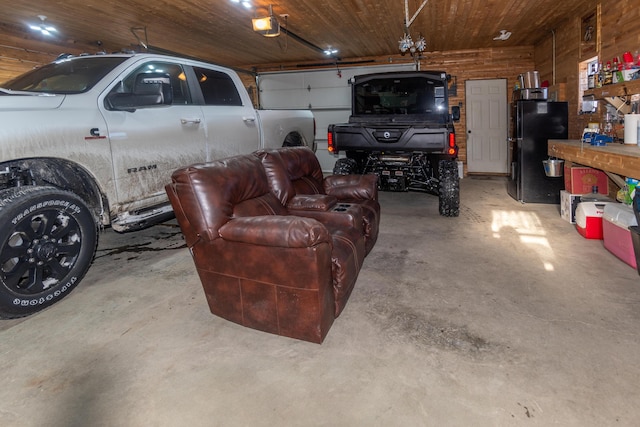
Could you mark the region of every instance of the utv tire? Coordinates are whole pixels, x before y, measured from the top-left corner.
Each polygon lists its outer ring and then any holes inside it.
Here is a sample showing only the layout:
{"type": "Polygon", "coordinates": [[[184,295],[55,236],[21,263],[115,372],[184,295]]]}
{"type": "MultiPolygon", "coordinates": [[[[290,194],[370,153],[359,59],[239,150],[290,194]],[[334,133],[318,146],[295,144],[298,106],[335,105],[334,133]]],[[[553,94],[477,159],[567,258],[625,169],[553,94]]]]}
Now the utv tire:
{"type": "Polygon", "coordinates": [[[357,173],[357,163],[354,159],[348,158],[342,158],[337,160],[334,166],[333,173],[335,175],[349,175],[357,173]]]}
{"type": "Polygon", "coordinates": [[[98,239],[96,223],[91,212],[83,200],[74,194],[54,187],[29,186],[9,189],[0,192],[0,318],[15,318],[30,315],[55,303],[70,293],[82,279],[93,261],[98,239]]]}
{"type": "Polygon", "coordinates": [[[439,194],[439,214],[446,217],[458,217],[459,215],[460,200],[459,191],[459,179],[457,162],[453,160],[440,160],[438,165],[439,179],[438,196],[439,194]]]}

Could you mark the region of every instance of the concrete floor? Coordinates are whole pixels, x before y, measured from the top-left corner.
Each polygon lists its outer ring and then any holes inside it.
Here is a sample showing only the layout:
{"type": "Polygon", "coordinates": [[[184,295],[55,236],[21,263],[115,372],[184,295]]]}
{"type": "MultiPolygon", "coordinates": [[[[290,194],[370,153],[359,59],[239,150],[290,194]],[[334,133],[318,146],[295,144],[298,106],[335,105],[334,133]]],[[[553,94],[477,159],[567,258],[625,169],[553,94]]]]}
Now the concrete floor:
{"type": "Polygon", "coordinates": [[[79,287],[63,301],[31,318],[0,321],[0,371],[3,377],[0,392],[0,426],[588,426],[637,426],[640,415],[640,275],[604,249],[601,241],[583,239],[570,224],[560,218],[557,205],[520,204],[506,195],[506,182],[500,178],[465,178],[461,183],[462,204],[460,218],[444,218],[437,215],[437,197],[416,193],[381,193],[382,217],[379,241],[366,260],[349,303],[321,346],[246,329],[210,314],[190,257],[174,222],[129,235],[104,231],[95,263],[79,287]]]}

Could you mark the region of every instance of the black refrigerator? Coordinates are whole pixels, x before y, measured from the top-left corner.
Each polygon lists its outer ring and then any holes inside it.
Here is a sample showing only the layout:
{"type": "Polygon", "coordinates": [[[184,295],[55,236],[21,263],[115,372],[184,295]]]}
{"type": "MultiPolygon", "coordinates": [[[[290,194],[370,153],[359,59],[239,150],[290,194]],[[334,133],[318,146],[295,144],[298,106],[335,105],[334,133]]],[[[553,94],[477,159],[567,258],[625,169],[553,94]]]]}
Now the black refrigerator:
{"type": "Polygon", "coordinates": [[[539,203],[560,204],[560,192],[564,187],[564,177],[546,177],[542,161],[549,158],[547,148],[549,139],[568,139],[568,104],[564,102],[548,102],[544,100],[518,100],[513,103],[511,112],[512,138],[510,138],[509,152],[511,169],[507,187],[509,195],[519,201],[529,203],[539,203]]]}

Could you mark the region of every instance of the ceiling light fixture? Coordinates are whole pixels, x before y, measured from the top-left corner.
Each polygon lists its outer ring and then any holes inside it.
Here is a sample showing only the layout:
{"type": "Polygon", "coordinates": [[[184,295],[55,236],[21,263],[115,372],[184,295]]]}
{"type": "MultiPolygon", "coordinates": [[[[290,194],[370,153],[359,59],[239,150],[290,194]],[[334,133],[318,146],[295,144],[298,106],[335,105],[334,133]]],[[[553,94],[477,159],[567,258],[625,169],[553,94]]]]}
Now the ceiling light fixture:
{"type": "Polygon", "coordinates": [[[236,4],[240,4],[246,9],[252,9],[252,7],[253,7],[251,2],[247,0],[242,1],[240,0],[231,0],[231,2],[236,4]]]}
{"type": "Polygon", "coordinates": [[[45,24],[45,21],[47,17],[44,15],[38,15],[38,17],[41,21],[40,25],[36,25],[30,24],[29,27],[31,30],[38,31],[43,35],[49,36],[58,31],[57,30],[56,28],[50,25],[45,24]]]}
{"type": "Polygon", "coordinates": [[[276,17],[273,13],[272,9],[272,5],[269,5],[269,16],[260,18],[253,18],[252,21],[253,30],[258,33],[266,37],[275,37],[280,35],[280,25],[276,17]]]}
{"type": "Polygon", "coordinates": [[[334,55],[334,54],[338,53],[338,50],[329,46],[328,48],[324,50],[324,54],[328,56],[334,55]]]}
{"type": "Polygon", "coordinates": [[[493,38],[493,40],[497,40],[504,41],[508,40],[512,33],[508,31],[503,29],[504,30],[500,30],[500,34],[496,37],[493,38]]]}

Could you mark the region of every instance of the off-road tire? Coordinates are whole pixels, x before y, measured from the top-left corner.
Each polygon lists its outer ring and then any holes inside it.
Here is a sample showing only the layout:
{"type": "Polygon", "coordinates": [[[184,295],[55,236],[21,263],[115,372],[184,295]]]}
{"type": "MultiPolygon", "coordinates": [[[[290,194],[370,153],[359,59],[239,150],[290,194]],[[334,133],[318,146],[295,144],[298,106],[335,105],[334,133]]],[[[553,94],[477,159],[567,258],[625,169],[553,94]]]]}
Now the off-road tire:
{"type": "Polygon", "coordinates": [[[91,265],[96,251],[98,236],[96,223],[91,212],[82,199],[72,193],[48,186],[25,186],[0,191],[0,318],[15,318],[30,315],[57,302],[69,294],[79,283],[91,265]]]}
{"type": "Polygon", "coordinates": [[[438,167],[439,182],[438,186],[439,206],[439,214],[446,217],[458,217],[459,215],[460,200],[459,189],[459,179],[457,163],[455,160],[439,160],[438,167]]]}
{"type": "Polygon", "coordinates": [[[349,175],[357,173],[357,163],[354,159],[348,158],[342,158],[337,160],[334,166],[333,173],[335,175],[349,175]]]}

